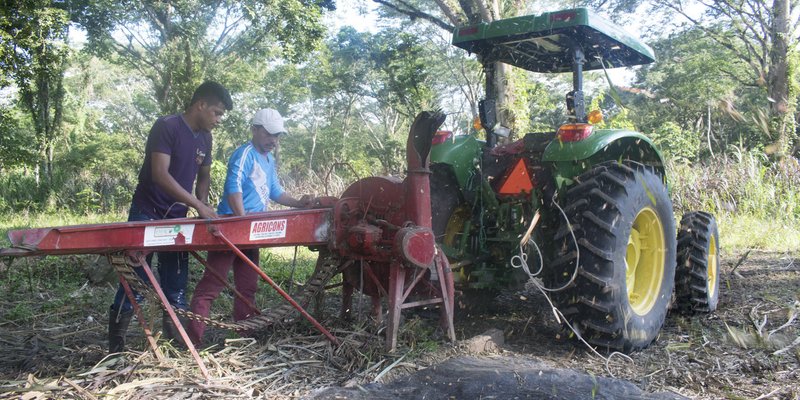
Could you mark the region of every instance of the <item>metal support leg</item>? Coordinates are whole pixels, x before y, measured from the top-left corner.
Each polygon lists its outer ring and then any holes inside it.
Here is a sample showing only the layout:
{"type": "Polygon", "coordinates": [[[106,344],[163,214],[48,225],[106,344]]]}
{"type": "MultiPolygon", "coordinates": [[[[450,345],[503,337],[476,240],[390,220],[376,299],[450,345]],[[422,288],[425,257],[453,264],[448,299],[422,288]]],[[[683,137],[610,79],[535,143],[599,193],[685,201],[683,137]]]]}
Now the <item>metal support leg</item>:
{"type": "Polygon", "coordinates": [[[228,283],[226,277],[222,277],[213,269],[208,267],[207,260],[203,258],[195,251],[191,251],[190,254],[199,262],[203,265],[206,271],[211,273],[213,277],[223,284],[234,293],[235,297],[245,303],[256,315],[260,315],[261,311],[248,299],[243,296],[235,287],[231,287],[228,283]]]}
{"type": "Polygon", "coordinates": [[[314,318],[287,293],[282,289],[265,273],[257,266],[243,253],[220,231],[214,231],[214,235],[222,241],[242,260],[259,274],[264,281],[265,281],[295,308],[305,318],[317,329],[322,333],[333,343],[338,346],[340,343],[338,339],[334,336],[314,318]]]}
{"type": "Polygon", "coordinates": [[[119,280],[125,292],[127,297],[131,303],[140,325],[141,325],[150,346],[159,361],[164,361],[165,359],[163,354],[158,347],[149,325],[145,319],[142,311],[139,305],[136,301],[133,292],[128,283],[122,276],[119,276],[119,280]]]}
{"type": "Polygon", "coordinates": [[[454,284],[452,276],[452,272],[449,267],[449,262],[440,250],[435,263],[437,269],[442,297],[441,320],[442,328],[446,330],[449,338],[453,343],[456,340],[453,321],[454,315],[454,284]]]}
{"type": "Polygon", "coordinates": [[[145,258],[143,255],[139,255],[138,260],[141,266],[144,270],[154,289],[162,302],[166,311],[170,317],[188,349],[192,355],[206,380],[210,380],[210,375],[191,340],[189,338],[184,328],[181,324],[178,318],[156,279],[145,258]]]}
{"type": "Polygon", "coordinates": [[[340,314],[340,318],[344,320],[352,320],[352,299],[354,292],[354,287],[345,281],[342,286],[342,304],[340,314]]]}
{"type": "Polygon", "coordinates": [[[401,263],[394,261],[390,263],[389,280],[389,294],[388,292],[389,311],[386,336],[386,349],[391,352],[395,350],[397,343],[402,305],[404,300],[403,296],[405,280],[405,271],[401,263]]]}

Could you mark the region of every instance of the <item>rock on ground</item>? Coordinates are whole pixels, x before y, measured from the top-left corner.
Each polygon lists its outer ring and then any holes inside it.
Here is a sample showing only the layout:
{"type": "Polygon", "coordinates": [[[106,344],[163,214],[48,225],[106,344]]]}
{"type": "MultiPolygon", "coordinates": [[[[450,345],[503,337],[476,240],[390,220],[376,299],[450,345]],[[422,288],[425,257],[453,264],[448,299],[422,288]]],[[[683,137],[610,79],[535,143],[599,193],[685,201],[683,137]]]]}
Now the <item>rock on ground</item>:
{"type": "Polygon", "coordinates": [[[573,370],[552,368],[538,362],[508,357],[481,357],[467,356],[454,358],[387,384],[374,383],[354,388],[327,388],[311,394],[307,399],[371,400],[376,399],[582,399],[686,399],[676,394],[664,392],[655,394],[644,392],[632,383],[616,379],[594,376],[573,370]]]}

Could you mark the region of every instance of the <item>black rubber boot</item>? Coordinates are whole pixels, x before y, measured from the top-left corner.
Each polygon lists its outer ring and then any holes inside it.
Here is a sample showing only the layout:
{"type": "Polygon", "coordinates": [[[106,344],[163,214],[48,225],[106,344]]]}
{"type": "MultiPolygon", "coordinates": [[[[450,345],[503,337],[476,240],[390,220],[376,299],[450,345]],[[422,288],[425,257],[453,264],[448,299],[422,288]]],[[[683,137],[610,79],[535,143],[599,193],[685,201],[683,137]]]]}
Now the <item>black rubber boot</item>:
{"type": "Polygon", "coordinates": [[[125,350],[125,338],[128,327],[132,319],[133,314],[132,310],[125,312],[119,312],[112,307],[109,310],[108,336],[109,348],[109,353],[118,353],[125,350]]]}
{"type": "MultiPolygon", "coordinates": [[[[185,349],[186,346],[177,328],[174,324],[168,313],[164,312],[162,315],[162,320],[163,338],[169,340],[173,340],[177,348],[185,349]]],[[[185,330],[188,326],[188,319],[182,316],[178,315],[178,319],[185,330]]]]}

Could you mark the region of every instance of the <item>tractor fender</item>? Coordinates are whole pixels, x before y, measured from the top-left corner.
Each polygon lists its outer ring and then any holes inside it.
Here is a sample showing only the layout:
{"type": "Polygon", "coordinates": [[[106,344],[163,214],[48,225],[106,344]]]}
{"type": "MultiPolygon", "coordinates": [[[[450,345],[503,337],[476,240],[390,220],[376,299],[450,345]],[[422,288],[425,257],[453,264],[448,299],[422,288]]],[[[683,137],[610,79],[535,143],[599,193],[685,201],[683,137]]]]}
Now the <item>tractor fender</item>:
{"type": "Polygon", "coordinates": [[[432,164],[449,165],[454,173],[459,186],[462,188],[466,187],[467,183],[477,161],[479,160],[482,149],[486,143],[477,139],[472,135],[456,135],[440,143],[433,145],[430,152],[430,160],[432,164]]]}
{"type": "Polygon", "coordinates": [[[591,166],[602,162],[615,160],[619,161],[630,160],[654,167],[661,175],[665,176],[663,156],[652,141],[641,133],[635,131],[619,129],[602,129],[596,131],[586,139],[574,142],[564,142],[554,139],[546,148],[542,157],[543,162],[550,162],[560,165],[562,170],[572,168],[564,168],[567,163],[575,166],[575,176],[591,166]]]}

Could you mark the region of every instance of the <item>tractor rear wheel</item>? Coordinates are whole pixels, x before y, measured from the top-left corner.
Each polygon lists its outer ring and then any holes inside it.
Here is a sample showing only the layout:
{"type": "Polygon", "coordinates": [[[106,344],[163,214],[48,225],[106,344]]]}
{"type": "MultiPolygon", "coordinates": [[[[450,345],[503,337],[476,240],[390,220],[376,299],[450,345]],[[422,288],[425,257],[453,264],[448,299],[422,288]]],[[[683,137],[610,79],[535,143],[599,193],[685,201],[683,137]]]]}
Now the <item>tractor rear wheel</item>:
{"type": "MultiPolygon", "coordinates": [[[[432,172],[430,184],[431,190],[432,226],[436,239],[437,244],[446,249],[445,254],[461,254],[464,259],[449,259],[451,265],[467,259],[469,255],[461,253],[465,251],[464,235],[465,225],[472,220],[472,208],[464,197],[452,167],[445,164],[433,164],[431,168],[432,172]]],[[[465,267],[454,267],[452,279],[456,282],[460,294],[456,300],[456,308],[462,313],[470,314],[474,313],[479,314],[491,311],[499,291],[495,288],[470,288],[469,283],[469,266],[465,267]]]]}
{"type": "Polygon", "coordinates": [[[634,162],[608,162],[596,166],[576,179],[578,183],[567,191],[564,211],[567,221],[562,217],[555,239],[557,254],[547,275],[548,287],[554,291],[553,299],[572,327],[588,342],[609,349],[630,351],[646,347],[655,339],[663,324],[672,295],[676,260],[676,244],[672,204],[661,176],[651,168],[634,162]]]}
{"type": "Polygon", "coordinates": [[[454,246],[455,237],[454,227],[448,229],[448,225],[453,225],[453,220],[454,215],[463,215],[458,210],[464,208],[464,200],[454,172],[450,166],[443,164],[434,164],[431,166],[432,172],[430,180],[431,194],[432,227],[438,243],[443,243],[448,246],[454,246]]]}
{"type": "Polygon", "coordinates": [[[712,214],[704,212],[689,212],[682,217],[677,238],[678,245],[675,289],[676,293],[676,307],[680,312],[688,314],[696,312],[711,312],[716,309],[719,298],[719,236],[716,222],[712,214]]]}

